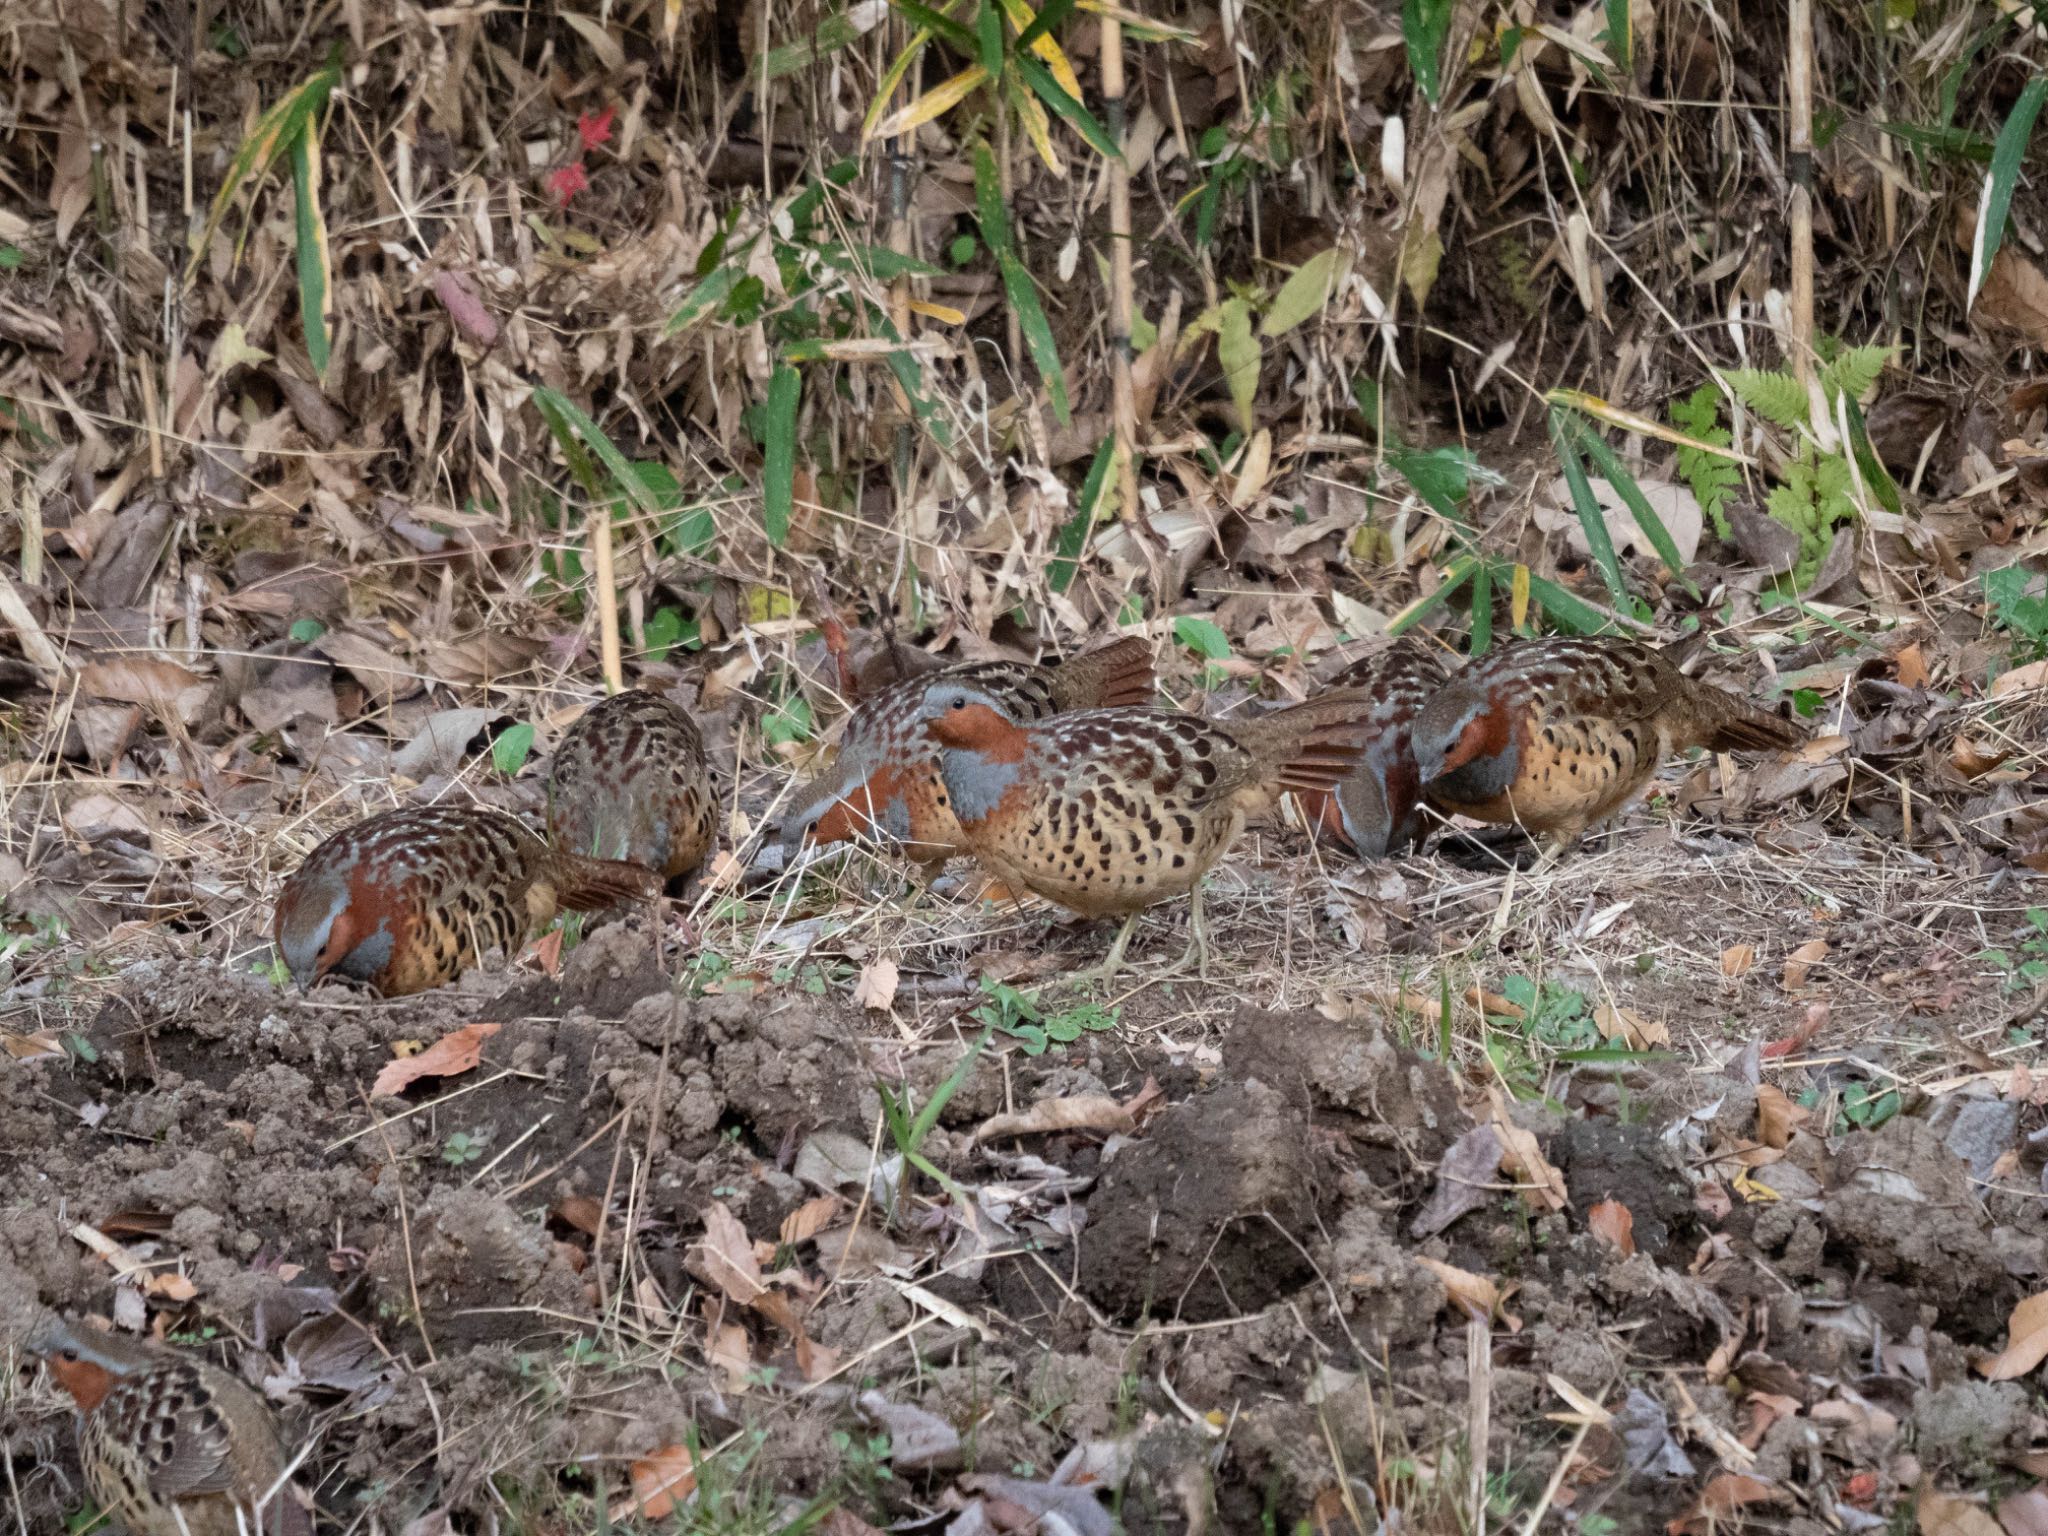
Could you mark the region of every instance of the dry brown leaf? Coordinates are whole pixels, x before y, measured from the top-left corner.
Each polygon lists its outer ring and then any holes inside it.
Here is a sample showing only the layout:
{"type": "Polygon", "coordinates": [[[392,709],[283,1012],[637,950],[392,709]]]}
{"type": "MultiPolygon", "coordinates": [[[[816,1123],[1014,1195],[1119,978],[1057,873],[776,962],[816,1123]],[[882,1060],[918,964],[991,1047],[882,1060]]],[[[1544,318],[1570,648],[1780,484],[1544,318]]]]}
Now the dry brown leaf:
{"type": "Polygon", "coordinates": [[[1130,1134],[1135,1128],[1131,1109],[1104,1095],[1077,1095],[1071,1097],[1042,1101],[1021,1113],[994,1115],[977,1129],[974,1139],[979,1142],[1002,1136],[1024,1135],[1073,1130],[1087,1130],[1115,1134],[1130,1134]]]}
{"type": "Polygon", "coordinates": [[[385,708],[422,690],[424,685],[415,667],[401,659],[387,647],[355,631],[337,628],[322,635],[317,643],[318,650],[353,676],[379,706],[385,708]]]}
{"type": "Polygon", "coordinates": [[[480,1060],[483,1042],[503,1028],[501,1022],[479,1022],[464,1026],[442,1037],[423,1051],[388,1062],[380,1071],[371,1090],[373,1098],[395,1096],[421,1077],[458,1075],[474,1068],[480,1060]]]}
{"type": "Polygon", "coordinates": [[[1661,1022],[1648,1020],[1633,1009],[1603,1003],[1595,1010],[1595,1021],[1605,1040],[1611,1043],[1619,1042],[1630,1050],[1642,1051],[1670,1045],[1671,1041],[1668,1027],[1661,1022]]]}
{"type": "Polygon", "coordinates": [[[1500,1090],[1489,1089],[1492,1125],[1503,1146],[1501,1167],[1520,1181],[1523,1198],[1533,1206],[1553,1212],[1565,1209],[1570,1205],[1563,1175],[1547,1161],[1534,1134],[1514,1123],[1500,1090]]]}
{"type": "Polygon", "coordinates": [[[2018,253],[2010,241],[1997,250],[1971,311],[1973,321],[1980,318],[2011,327],[2025,334],[2037,347],[2048,347],[2048,278],[2036,264],[2018,253]]]}
{"type": "Polygon", "coordinates": [[[865,1009],[876,1011],[887,1011],[892,1005],[898,986],[900,972],[896,961],[885,957],[879,957],[865,964],[856,982],[852,996],[855,1004],[865,1009]]]}
{"type": "Polygon", "coordinates": [[[1816,938],[1799,946],[1786,958],[1781,982],[1787,992],[1799,991],[1807,985],[1812,968],[1825,958],[1831,947],[1828,941],[1816,938]]]}
{"type": "Polygon", "coordinates": [[[1755,946],[1745,943],[1737,943],[1723,950],[1720,961],[1722,976],[1729,978],[1738,978],[1748,973],[1754,966],[1757,956],[1755,946]]]}
{"type": "Polygon", "coordinates": [[[2006,1347],[1997,1355],[1984,1357],[1975,1362],[1978,1371],[1992,1381],[2016,1379],[2030,1373],[2048,1357],[2048,1291],[2026,1297],[2015,1306],[2009,1318],[2006,1347]]]}
{"type": "Polygon", "coordinates": [[[1633,1235],[1633,1214],[1625,1204],[1610,1198],[1593,1205],[1587,1213],[1588,1229],[1626,1256],[1633,1255],[1637,1250],[1633,1235]]]}
{"type": "Polygon", "coordinates": [[[653,1520],[665,1520],[673,1513],[679,1500],[686,1498],[694,1492],[695,1486],[693,1459],[687,1446],[678,1444],[666,1447],[647,1459],[632,1462],[629,1469],[633,1493],[642,1517],[653,1520]]]}
{"type": "Polygon", "coordinates": [[[1497,1284],[1489,1278],[1423,1255],[1415,1255],[1415,1262],[1436,1275],[1445,1287],[1449,1303],[1482,1320],[1491,1319],[1500,1303],[1500,1293],[1497,1284]]]}
{"type": "Polygon", "coordinates": [[[1740,1473],[1722,1473],[1712,1478],[1701,1492],[1693,1513],[1667,1523],[1666,1530],[1674,1536],[1704,1536],[1709,1530],[1727,1530],[1731,1515],[1750,1504],[1781,1502],[1781,1492],[1759,1478],[1740,1473]]]}
{"type": "Polygon", "coordinates": [[[2001,674],[1992,682],[1989,691],[1991,698],[2001,698],[2014,694],[2048,687],[2048,661],[2036,661],[2013,668],[2001,674]]]}
{"type": "Polygon", "coordinates": [[[755,1307],[766,1293],[752,1243],[741,1223],[723,1203],[714,1201],[703,1213],[705,1235],[691,1251],[697,1262],[692,1268],[705,1281],[742,1306],[755,1307]]]}
{"type": "Polygon", "coordinates": [[[784,1218],[779,1233],[781,1243],[792,1245],[809,1240],[828,1227],[841,1207],[842,1202],[835,1195],[821,1195],[805,1202],[784,1218]]]}
{"type": "Polygon", "coordinates": [[[1998,1523],[1983,1505],[1936,1492],[1931,1485],[1923,1483],[1918,1493],[1915,1509],[1920,1536],[2002,1536],[1998,1523]]]}
{"type": "Polygon", "coordinates": [[[2005,1536],[2048,1536],[2048,1490],[2032,1488],[2003,1499],[1997,1507],[1997,1518],[2005,1536]]]}
{"type": "Polygon", "coordinates": [[[1795,1102],[1779,1088],[1771,1084],[1762,1084],[1757,1088],[1758,1138],[1765,1146],[1781,1151],[1787,1148],[1794,1132],[1811,1118],[1811,1111],[1795,1102]]]}
{"type": "Polygon", "coordinates": [[[197,721],[212,690],[209,682],[176,663],[141,655],[124,655],[90,663],[80,673],[80,687],[88,696],[146,707],[163,719],[176,718],[189,726],[197,721]]]}
{"type": "Polygon", "coordinates": [[[44,1031],[31,1034],[0,1034],[0,1049],[9,1059],[31,1061],[63,1056],[64,1052],[61,1044],[53,1032],[44,1031]]]}

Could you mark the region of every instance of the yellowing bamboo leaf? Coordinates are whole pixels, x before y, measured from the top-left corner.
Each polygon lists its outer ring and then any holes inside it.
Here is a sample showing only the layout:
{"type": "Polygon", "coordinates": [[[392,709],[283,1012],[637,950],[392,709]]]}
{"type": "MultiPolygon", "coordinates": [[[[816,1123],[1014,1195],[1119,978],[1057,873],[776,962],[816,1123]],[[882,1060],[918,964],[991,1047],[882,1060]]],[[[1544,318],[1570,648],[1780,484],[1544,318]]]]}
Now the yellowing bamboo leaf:
{"type": "Polygon", "coordinates": [[[1654,437],[1665,442],[1744,464],[1755,463],[1753,459],[1729,447],[1710,444],[1649,418],[1613,405],[1599,397],[1573,389],[1557,388],[1545,393],[1545,404],[1569,407],[1628,432],[1654,437]]]}
{"type": "Polygon", "coordinates": [[[1530,588],[1531,575],[1529,567],[1523,563],[1516,563],[1513,568],[1511,580],[1511,626],[1518,631],[1526,626],[1531,593],[1530,588]]]}
{"type": "Polygon", "coordinates": [[[862,141],[867,142],[877,136],[877,127],[890,101],[922,49],[931,40],[930,30],[920,29],[891,64],[879,83],[875,95],[863,120],[862,141]]]}
{"type": "Polygon", "coordinates": [[[952,307],[934,302],[919,300],[911,300],[907,307],[914,313],[951,325],[963,325],[967,318],[964,312],[952,307]]]}
{"type": "Polygon", "coordinates": [[[987,71],[978,63],[960,72],[888,116],[864,133],[864,141],[902,136],[940,117],[990,80],[987,71]]]}
{"type": "Polygon", "coordinates": [[[1190,44],[1199,41],[1199,34],[1182,27],[1152,19],[1109,0],[1077,0],[1076,9],[1119,21],[1126,27],[1148,35],[1146,40],[1169,41],[1190,44]]]}
{"type": "MultiPolygon", "coordinates": [[[[1056,41],[1048,34],[1037,37],[1030,49],[1045,65],[1061,88],[1077,101],[1084,100],[1076,75],[1056,41]]],[[[1037,13],[1023,0],[1002,0],[1003,9],[1020,35],[1037,20],[1037,13]]]]}
{"type": "Polygon", "coordinates": [[[1333,246],[1309,258],[1289,276],[1273,299],[1260,328],[1261,336],[1269,338],[1281,336],[1314,316],[1325,306],[1340,278],[1340,251],[1333,246]]]}
{"type": "Polygon", "coordinates": [[[1043,103],[1014,75],[1005,77],[1005,93],[1016,112],[1021,126],[1041,160],[1056,178],[1066,178],[1066,166],[1050,136],[1050,121],[1043,103]]]}

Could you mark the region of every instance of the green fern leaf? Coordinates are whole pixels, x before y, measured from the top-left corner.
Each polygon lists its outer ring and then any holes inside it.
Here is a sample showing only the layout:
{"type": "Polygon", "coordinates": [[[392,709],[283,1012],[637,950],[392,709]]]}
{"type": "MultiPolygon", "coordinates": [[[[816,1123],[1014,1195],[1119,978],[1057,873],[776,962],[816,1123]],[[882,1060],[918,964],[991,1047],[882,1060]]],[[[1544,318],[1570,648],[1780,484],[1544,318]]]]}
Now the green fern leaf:
{"type": "Polygon", "coordinates": [[[1854,347],[1845,351],[1828,366],[1823,375],[1823,382],[1831,404],[1842,392],[1859,405],[1865,403],[1895,351],[1890,346],[1873,346],[1854,347]]]}
{"type": "Polygon", "coordinates": [[[1807,397],[1799,382],[1788,373],[1780,371],[1730,370],[1723,375],[1729,386],[1747,407],[1781,430],[1795,430],[1806,420],[1808,413],[1807,397]]]}
{"type": "MultiPolygon", "coordinates": [[[[1720,538],[1729,537],[1726,509],[1741,479],[1737,465],[1727,458],[1680,445],[1677,449],[1677,467],[1720,538]]],[[[1689,396],[1672,402],[1669,409],[1673,425],[1680,431],[1703,442],[1726,448],[1733,441],[1729,430],[1719,424],[1720,393],[1711,383],[1702,385],[1689,396]]]]}

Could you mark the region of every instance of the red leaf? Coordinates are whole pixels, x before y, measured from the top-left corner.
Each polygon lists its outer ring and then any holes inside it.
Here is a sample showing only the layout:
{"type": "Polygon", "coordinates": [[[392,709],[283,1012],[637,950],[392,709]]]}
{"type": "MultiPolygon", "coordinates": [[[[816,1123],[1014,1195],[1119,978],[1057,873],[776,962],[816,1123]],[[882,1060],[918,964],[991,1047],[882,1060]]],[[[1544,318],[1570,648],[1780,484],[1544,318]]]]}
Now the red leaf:
{"type": "Polygon", "coordinates": [[[1632,1255],[1637,1251],[1632,1231],[1633,1225],[1632,1213],[1625,1204],[1609,1199],[1594,1205],[1588,1213],[1588,1226],[1593,1233],[1607,1242],[1625,1256],[1632,1255]]]}
{"type": "Polygon", "coordinates": [[[600,113],[585,112],[579,116],[577,130],[584,151],[588,152],[610,142],[616,107],[608,105],[600,113]]]}
{"type": "Polygon", "coordinates": [[[395,1096],[420,1077],[456,1075],[473,1069],[479,1062],[484,1041],[502,1028],[501,1022],[480,1022],[464,1026],[443,1037],[425,1050],[415,1055],[390,1061],[380,1071],[372,1087],[372,1097],[395,1096]]]}
{"type": "Polygon", "coordinates": [[[581,162],[573,162],[552,172],[548,180],[549,189],[559,205],[565,206],[578,193],[587,189],[589,184],[587,174],[581,162]]]}

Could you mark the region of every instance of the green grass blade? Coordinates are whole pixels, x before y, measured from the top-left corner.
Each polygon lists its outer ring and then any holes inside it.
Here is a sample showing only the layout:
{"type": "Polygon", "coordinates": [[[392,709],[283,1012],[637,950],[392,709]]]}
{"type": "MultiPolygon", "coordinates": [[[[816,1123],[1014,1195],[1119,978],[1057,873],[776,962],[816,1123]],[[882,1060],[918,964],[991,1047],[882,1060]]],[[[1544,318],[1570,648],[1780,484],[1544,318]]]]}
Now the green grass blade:
{"type": "Polygon", "coordinates": [[[1018,315],[1025,342],[1046,386],[1055,417],[1063,427],[1071,422],[1071,410],[1056,342],[1028,271],[1014,254],[1006,251],[998,255],[998,264],[1009,300],[1018,315]]]}
{"type": "Polygon", "coordinates": [[[978,45],[975,31],[957,20],[915,0],[891,0],[893,7],[924,31],[943,38],[966,57],[976,56],[978,45]]]}
{"type": "Polygon", "coordinates": [[[1684,564],[1667,528],[1636,480],[1597,431],[1578,427],[1577,439],[1603,477],[1621,496],[1635,520],[1667,568],[1695,598],[1699,595],[1697,586],[1684,576],[1684,564]]]}
{"type": "Polygon", "coordinates": [[[329,317],[331,308],[332,278],[329,238],[320,201],[320,155],[316,125],[309,115],[290,143],[295,195],[295,240],[302,327],[315,375],[325,377],[331,356],[329,317]]]}
{"type": "Polygon", "coordinates": [[[764,527],[772,546],[783,548],[792,516],[797,415],[801,397],[801,375],[795,366],[785,363],[777,367],[770,380],[764,442],[764,527]]]}
{"type": "Polygon", "coordinates": [[[1579,449],[1584,435],[1560,409],[1553,409],[1550,418],[1550,433],[1569,487],[1573,505],[1594,560],[1618,606],[1627,609],[1631,599],[1601,507],[1591,485],[1579,449]]]}
{"type": "Polygon", "coordinates": [[[1048,566],[1048,581],[1052,591],[1062,594],[1069,588],[1077,572],[1115,456],[1116,442],[1113,434],[1103,437],[1084,480],[1075,514],[1061,529],[1057,537],[1054,556],[1048,566]]]}
{"type": "Polygon", "coordinates": [[[657,495],[626,457],[595,422],[563,394],[546,386],[535,386],[532,398],[541,411],[580,484],[592,494],[600,494],[604,488],[581,448],[585,444],[603,465],[615,487],[642,513],[658,516],[663,509],[657,495]]]}
{"type": "Polygon", "coordinates": [[[2048,95],[2048,74],[2037,73],[2027,82],[1997,137],[1981,203],[1974,242],[1968,300],[1972,306],[1989,275],[1993,260],[2003,240],[2011,204],[2035,122],[2048,95]]]}

